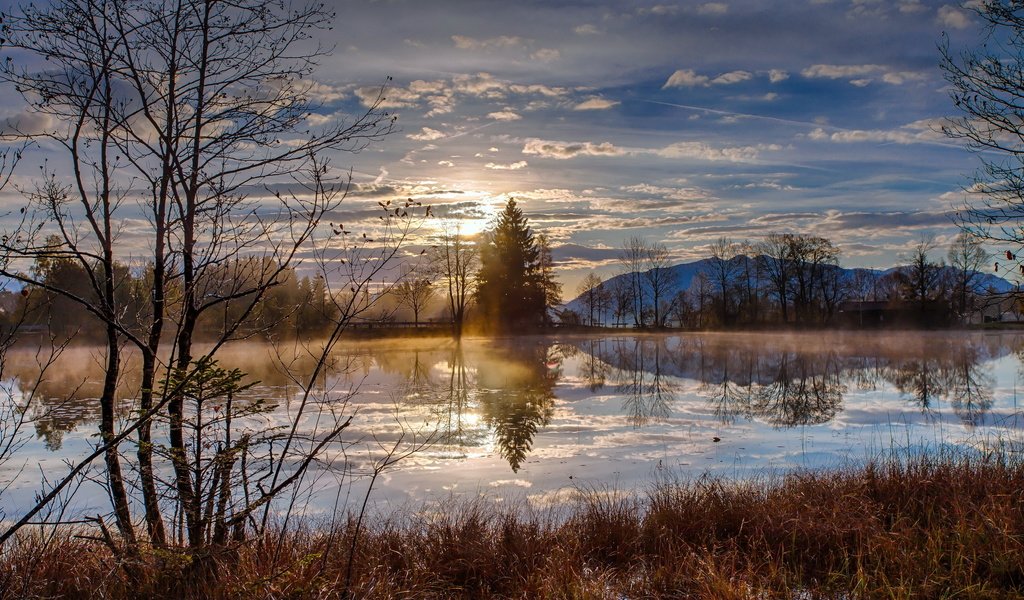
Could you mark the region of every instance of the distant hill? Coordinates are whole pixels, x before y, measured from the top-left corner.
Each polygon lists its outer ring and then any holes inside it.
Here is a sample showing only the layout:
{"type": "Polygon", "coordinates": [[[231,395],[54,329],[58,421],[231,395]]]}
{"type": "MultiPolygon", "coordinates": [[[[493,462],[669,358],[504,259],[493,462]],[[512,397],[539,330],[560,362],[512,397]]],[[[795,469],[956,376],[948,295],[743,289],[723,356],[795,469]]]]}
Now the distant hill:
{"type": "MultiPolygon", "coordinates": [[[[703,271],[708,272],[715,259],[709,258],[693,262],[679,264],[668,268],[673,272],[671,278],[674,284],[663,297],[667,300],[683,290],[691,290],[697,275],[703,271]]],[[[869,284],[874,279],[879,279],[893,272],[909,270],[909,266],[896,266],[885,270],[873,269],[835,267],[843,280],[850,281],[858,279],[869,284]]],[[[978,272],[977,284],[980,288],[996,293],[1004,293],[1017,288],[1014,284],[994,274],[978,272]]],[[[584,317],[587,313],[586,304],[581,295],[563,305],[563,307],[574,311],[584,317]]],[[[627,284],[632,273],[624,273],[606,280],[601,286],[606,287],[613,287],[620,281],[627,284]]],[[[732,259],[734,261],[757,260],[749,257],[739,256],[732,259]]],[[[641,278],[646,291],[649,295],[650,291],[645,278],[641,278]]],[[[949,271],[953,271],[952,267],[942,267],[949,271]]],[[[606,314],[606,322],[611,318],[606,314]]]]}

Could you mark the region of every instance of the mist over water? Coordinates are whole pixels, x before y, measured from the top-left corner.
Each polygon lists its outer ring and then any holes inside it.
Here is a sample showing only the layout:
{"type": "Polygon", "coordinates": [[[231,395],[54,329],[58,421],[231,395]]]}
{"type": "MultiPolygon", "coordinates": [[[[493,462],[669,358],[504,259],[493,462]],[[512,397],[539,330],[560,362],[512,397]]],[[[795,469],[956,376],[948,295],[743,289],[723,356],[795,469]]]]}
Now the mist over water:
{"type": "MultiPolygon", "coordinates": [[[[838,467],[867,460],[888,452],[939,452],[946,448],[990,450],[1020,445],[1024,423],[1016,397],[1024,353],[1024,335],[1001,332],[813,332],[740,334],[562,335],[453,340],[438,338],[352,342],[338,349],[320,385],[337,403],[338,415],[354,415],[351,428],[300,488],[310,514],[344,508],[366,488],[366,475],[390,448],[406,449],[430,441],[379,477],[373,496],[375,510],[481,491],[500,499],[524,498],[539,506],[558,501],[577,485],[639,489],[660,476],[698,476],[705,473],[741,478],[796,469],[838,467]]],[[[14,484],[0,498],[7,515],[21,512],[39,489],[40,473],[56,476],[67,472],[63,460],[80,458],[94,448],[102,350],[71,347],[43,374],[31,412],[32,437],[0,474],[14,484]]],[[[312,372],[313,362],[303,345],[276,346],[247,341],[229,346],[218,354],[222,367],[242,369],[253,384],[240,401],[264,400],[275,408],[253,419],[253,428],[285,423],[300,391],[291,378],[312,372]]],[[[15,400],[39,378],[40,354],[22,347],[9,354],[4,384],[15,400]]],[[[102,509],[106,501],[97,485],[86,481],[72,505],[75,512],[102,509]]],[[[126,378],[119,387],[125,416],[129,414],[140,383],[126,378]]],[[[154,439],[166,438],[159,428],[154,439]]]]}

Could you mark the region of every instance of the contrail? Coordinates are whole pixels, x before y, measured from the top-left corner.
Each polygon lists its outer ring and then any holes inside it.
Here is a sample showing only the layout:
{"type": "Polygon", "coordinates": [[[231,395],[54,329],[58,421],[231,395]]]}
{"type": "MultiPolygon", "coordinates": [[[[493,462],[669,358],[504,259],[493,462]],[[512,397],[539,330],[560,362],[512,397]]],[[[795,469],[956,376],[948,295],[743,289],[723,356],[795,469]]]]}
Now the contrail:
{"type": "Polygon", "coordinates": [[[801,121],[761,115],[716,109],[704,107],[651,100],[639,100],[642,102],[690,110],[699,111],[726,116],[736,116],[740,117],[758,119],[810,127],[819,127],[843,131],[854,131],[849,129],[813,122],[801,121]]]}

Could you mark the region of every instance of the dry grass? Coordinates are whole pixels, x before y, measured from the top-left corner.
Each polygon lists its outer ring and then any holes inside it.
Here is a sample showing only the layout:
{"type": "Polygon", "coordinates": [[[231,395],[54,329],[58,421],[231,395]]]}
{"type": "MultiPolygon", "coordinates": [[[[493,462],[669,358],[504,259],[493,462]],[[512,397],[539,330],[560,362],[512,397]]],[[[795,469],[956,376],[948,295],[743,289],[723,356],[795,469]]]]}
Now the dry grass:
{"type": "MultiPolygon", "coordinates": [[[[428,512],[380,520],[366,528],[355,558],[351,596],[359,598],[443,597],[594,598],[1018,598],[1024,594],[1024,464],[998,459],[923,457],[848,470],[791,475],[774,482],[733,483],[712,479],[659,485],[641,497],[592,490],[580,492],[575,505],[561,513],[511,514],[483,501],[468,502],[444,513],[428,512]]],[[[279,544],[277,536],[254,540],[204,556],[187,556],[178,552],[150,552],[135,566],[119,563],[103,546],[67,535],[47,545],[38,537],[23,537],[0,556],[0,598],[336,598],[344,595],[352,522],[335,526],[290,531],[279,544]]]]}

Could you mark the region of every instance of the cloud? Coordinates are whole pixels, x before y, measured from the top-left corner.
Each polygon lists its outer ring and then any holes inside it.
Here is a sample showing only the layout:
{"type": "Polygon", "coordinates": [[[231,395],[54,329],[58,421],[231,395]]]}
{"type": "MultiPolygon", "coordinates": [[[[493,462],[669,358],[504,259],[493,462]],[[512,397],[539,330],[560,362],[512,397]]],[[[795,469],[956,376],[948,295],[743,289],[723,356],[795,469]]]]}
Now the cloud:
{"type": "Polygon", "coordinates": [[[924,74],[916,72],[906,71],[900,72],[890,72],[883,75],[882,80],[887,83],[894,85],[900,85],[907,81],[919,81],[927,78],[924,74]]]}
{"type": "Polygon", "coordinates": [[[670,201],[674,203],[681,200],[690,201],[700,201],[712,199],[713,195],[707,190],[695,187],[669,187],[643,183],[619,187],[621,191],[629,193],[634,198],[642,198],[650,200],[660,200],[652,206],[661,209],[662,203],[670,201]]]}
{"type": "Polygon", "coordinates": [[[592,97],[574,106],[573,110],[579,111],[588,110],[603,110],[611,108],[620,104],[620,102],[597,97],[592,97]]]}
{"type": "Polygon", "coordinates": [[[23,111],[11,117],[0,119],[0,136],[19,135],[40,135],[52,129],[55,125],[53,117],[49,115],[35,111],[23,111]]]}
{"type": "MultiPolygon", "coordinates": [[[[424,116],[429,117],[453,113],[462,98],[472,98],[495,101],[506,101],[511,96],[541,96],[545,98],[563,98],[571,94],[570,88],[540,84],[528,84],[514,83],[496,78],[484,71],[473,74],[457,74],[448,79],[432,80],[414,80],[405,87],[396,86],[386,88],[381,108],[406,108],[422,106],[430,107],[424,116]]],[[[365,107],[372,106],[380,92],[380,87],[366,86],[355,90],[356,95],[365,107]]]]}
{"type": "Polygon", "coordinates": [[[542,48],[530,54],[530,58],[544,62],[551,62],[560,58],[560,51],[556,49],[542,48]]]}
{"type": "Polygon", "coordinates": [[[437,163],[439,166],[448,167],[453,167],[455,166],[453,162],[446,160],[442,160],[437,163]]]}
{"type": "Polygon", "coordinates": [[[825,64],[815,64],[805,69],[800,73],[806,78],[849,79],[851,84],[858,87],[864,87],[873,82],[873,77],[880,74],[883,82],[894,85],[900,85],[909,81],[919,81],[927,78],[924,73],[909,71],[894,71],[885,65],[873,64],[847,65],[825,64]]]}
{"type": "Polygon", "coordinates": [[[420,95],[404,88],[398,87],[388,87],[383,89],[379,86],[365,86],[356,89],[354,93],[365,107],[373,106],[380,98],[380,108],[404,108],[414,106],[420,95]]]}
{"type": "Polygon", "coordinates": [[[319,103],[331,103],[342,99],[347,95],[344,89],[320,82],[310,81],[303,90],[312,101],[319,103]]]}
{"type": "Polygon", "coordinates": [[[597,143],[587,142],[574,142],[548,141],[537,139],[526,140],[522,153],[561,160],[575,158],[579,156],[621,156],[626,152],[608,142],[597,143]]]}
{"type": "Polygon", "coordinates": [[[432,141],[446,137],[446,134],[434,129],[427,127],[423,127],[419,133],[409,134],[406,137],[413,140],[420,141],[432,141]]]}
{"type": "Polygon", "coordinates": [[[641,16],[651,15],[662,16],[667,16],[676,14],[680,11],[680,7],[675,5],[656,5],[649,7],[642,7],[637,10],[637,14],[641,16]]]}
{"type": "Polygon", "coordinates": [[[803,70],[801,74],[805,77],[812,78],[823,78],[836,79],[863,76],[887,70],[885,66],[874,64],[850,65],[816,64],[803,70]]]}
{"type": "Polygon", "coordinates": [[[782,146],[775,144],[762,144],[751,146],[715,147],[703,142],[692,141],[680,142],[661,148],[621,148],[610,143],[549,141],[534,138],[526,141],[522,153],[563,160],[584,156],[633,156],[652,155],[672,159],[694,159],[711,161],[749,162],[757,159],[761,152],[782,150],[782,146]]]}
{"type": "Polygon", "coordinates": [[[727,4],[720,2],[709,2],[699,6],[697,9],[697,13],[701,15],[723,15],[727,13],[729,8],[727,4]]]}
{"type": "Polygon", "coordinates": [[[908,0],[899,2],[898,7],[899,12],[905,14],[913,14],[926,11],[927,7],[922,4],[917,0],[908,0]]]}
{"type": "Polygon", "coordinates": [[[584,24],[576,27],[572,30],[578,35],[596,35],[602,33],[598,28],[591,24],[584,24]]]}
{"type": "Polygon", "coordinates": [[[944,5],[938,9],[938,13],[937,17],[940,24],[946,27],[957,29],[964,29],[970,27],[971,21],[965,12],[951,5],[944,5]]]}
{"type": "Polygon", "coordinates": [[[528,166],[527,161],[518,161],[510,164],[506,164],[488,163],[484,165],[486,169],[497,170],[517,170],[522,169],[528,166]]]}
{"type": "Polygon", "coordinates": [[[880,212],[843,212],[831,210],[826,213],[821,225],[825,229],[835,231],[848,231],[854,229],[865,229],[873,231],[898,229],[915,227],[948,225],[952,223],[951,217],[947,212],[902,211],[880,212]]]}
{"type": "Polygon", "coordinates": [[[752,78],[752,74],[749,72],[741,70],[737,70],[721,74],[710,82],[713,85],[728,85],[746,81],[752,78]]]}
{"type": "Polygon", "coordinates": [[[785,80],[789,78],[789,75],[787,71],[778,69],[771,69],[769,72],[769,79],[771,83],[778,83],[785,80]]]}
{"type": "Polygon", "coordinates": [[[616,260],[622,252],[620,248],[598,247],[597,248],[584,246],[577,244],[567,243],[552,248],[552,254],[560,260],[579,259],[596,261],[603,260],[616,260]]]}
{"type": "Polygon", "coordinates": [[[652,153],[665,158],[687,158],[711,161],[749,162],[757,159],[762,151],[775,151],[783,149],[778,144],[761,144],[753,146],[729,147],[715,148],[703,142],[679,142],[654,151],[652,153]]]}
{"type": "Polygon", "coordinates": [[[690,69],[679,69],[673,73],[662,87],[664,89],[674,87],[690,87],[707,85],[709,78],[706,76],[696,74],[694,70],[690,69]]]}
{"type": "Polygon", "coordinates": [[[926,119],[914,122],[893,130],[860,130],[852,129],[835,131],[831,133],[822,128],[816,128],[806,135],[809,139],[817,141],[829,141],[839,143],[889,143],[904,144],[941,142],[946,139],[940,128],[942,121],[926,119]]]}
{"type": "Polygon", "coordinates": [[[675,87],[690,87],[716,85],[727,85],[737,83],[751,79],[752,75],[749,71],[739,70],[723,73],[712,79],[707,76],[698,74],[693,69],[679,69],[673,73],[662,87],[664,89],[675,87]]]}
{"type": "Polygon", "coordinates": [[[459,35],[452,35],[451,38],[457,48],[468,50],[481,50],[495,48],[523,46],[524,42],[523,38],[516,36],[502,36],[486,39],[477,39],[472,37],[459,35]]]}
{"type": "Polygon", "coordinates": [[[498,121],[511,121],[520,120],[522,117],[507,107],[501,111],[488,113],[488,118],[498,121]]]}

